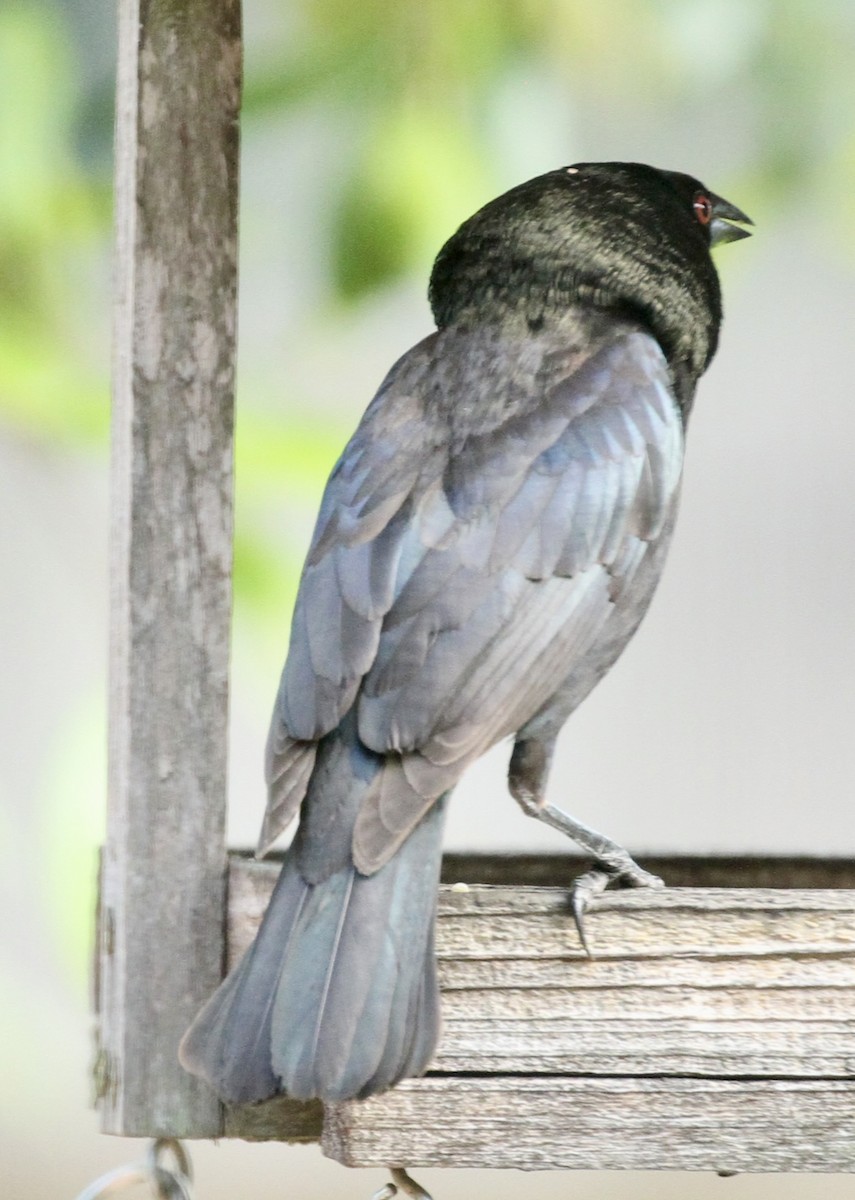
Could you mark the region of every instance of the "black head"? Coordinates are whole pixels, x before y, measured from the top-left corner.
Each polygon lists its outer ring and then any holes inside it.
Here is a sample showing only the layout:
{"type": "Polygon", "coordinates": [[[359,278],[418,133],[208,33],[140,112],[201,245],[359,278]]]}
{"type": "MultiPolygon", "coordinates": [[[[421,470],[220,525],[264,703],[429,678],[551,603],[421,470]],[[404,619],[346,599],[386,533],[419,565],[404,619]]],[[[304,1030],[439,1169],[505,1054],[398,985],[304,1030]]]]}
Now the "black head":
{"type": "Polygon", "coordinates": [[[524,318],[533,330],[575,305],[590,305],[640,319],[658,339],[676,372],[697,379],[715,353],[721,316],[720,287],[710,253],[711,246],[749,235],[728,221],[751,223],[748,217],[689,176],[634,163],[583,163],[534,178],[492,201],[461,226],[438,255],[431,277],[430,301],[438,326],[524,318]]]}

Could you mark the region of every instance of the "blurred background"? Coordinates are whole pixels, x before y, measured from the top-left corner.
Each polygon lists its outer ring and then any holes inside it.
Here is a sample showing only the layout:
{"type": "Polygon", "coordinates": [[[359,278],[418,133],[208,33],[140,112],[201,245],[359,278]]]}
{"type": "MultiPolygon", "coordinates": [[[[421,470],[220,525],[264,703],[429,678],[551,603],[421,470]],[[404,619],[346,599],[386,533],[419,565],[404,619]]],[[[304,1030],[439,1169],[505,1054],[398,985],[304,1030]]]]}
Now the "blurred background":
{"type": "MultiPolygon", "coordinates": [[[[662,589],[636,642],[566,729],[550,795],[633,850],[853,853],[851,786],[855,773],[855,472],[851,329],[855,300],[855,7],[847,0],[467,0],[245,0],[246,80],[243,131],[230,835],[234,845],[254,842],[263,805],[260,760],[300,565],[326,474],[390,363],[431,327],[424,290],[438,246],[477,206],[525,177],[578,160],[632,159],[693,173],[755,217],[757,237],[719,254],[727,314],[719,357],[702,383],[692,422],[682,517],[662,589]]],[[[0,1129],[5,1198],[73,1197],[95,1174],[141,1153],[139,1144],[102,1137],[88,1103],[91,1032],[87,990],[97,846],[104,830],[111,202],[114,11],[105,0],[6,0],[0,8],[0,728],[0,883],[5,921],[0,957],[0,1129]]],[[[473,1195],[619,1197],[842,1198],[852,1185],[841,1179],[450,1172],[422,1174],[437,1200],[473,1195]]],[[[237,1144],[194,1147],[200,1200],[240,1196],[366,1197],[384,1181],[381,1173],[353,1174],[307,1149],[237,1144]]],[[[455,848],[559,849],[555,835],[524,820],[504,790],[505,747],[474,768],[454,803],[448,841],[455,848]]]]}

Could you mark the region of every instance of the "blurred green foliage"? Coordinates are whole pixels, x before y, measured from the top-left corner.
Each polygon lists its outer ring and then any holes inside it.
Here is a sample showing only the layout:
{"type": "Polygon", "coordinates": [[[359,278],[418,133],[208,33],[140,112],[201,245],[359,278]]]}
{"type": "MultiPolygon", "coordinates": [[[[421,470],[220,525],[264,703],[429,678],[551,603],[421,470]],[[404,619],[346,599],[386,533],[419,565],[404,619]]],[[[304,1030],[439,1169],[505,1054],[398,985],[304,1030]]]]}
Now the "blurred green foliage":
{"type": "MultiPolygon", "coordinates": [[[[594,6],[579,0],[409,0],[366,0],[357,6],[346,0],[248,0],[244,139],[247,143],[266,129],[321,107],[338,134],[336,154],[319,154],[314,166],[328,201],[304,236],[329,300],[356,304],[375,291],[426,270],[439,245],[469,211],[516,178],[543,146],[566,146],[566,158],[618,144],[645,152],[683,137],[740,176],[740,196],[767,211],[806,191],[828,197],[828,215],[848,231],[852,209],[855,7],[846,0],[805,4],[799,0],[602,0],[594,6]]],[[[105,0],[94,0],[94,9],[75,0],[11,0],[0,12],[0,322],[0,421],[28,436],[103,444],[107,429],[108,294],[110,214],[108,160],[92,148],[109,145],[112,116],[106,103],[105,46],[113,15],[105,0]]],[[[294,430],[275,441],[287,458],[277,462],[266,456],[271,478],[292,478],[287,454],[300,435],[294,430]]],[[[275,404],[283,424],[313,403],[311,395],[279,395],[275,404]]],[[[240,395],[246,453],[259,438],[251,425],[256,396],[240,395]]],[[[252,221],[252,197],[243,206],[252,221]]]]}
{"type": "Polygon", "coordinates": [[[39,7],[19,4],[0,10],[0,171],[0,419],[28,435],[52,438],[104,438],[107,426],[103,388],[105,373],[102,339],[92,337],[88,322],[101,316],[75,302],[79,280],[84,289],[102,251],[109,222],[108,179],[89,179],[75,156],[73,129],[78,90],[64,29],[54,14],[39,7]]]}
{"type": "MultiPolygon", "coordinates": [[[[845,0],[806,5],[799,0],[719,0],[603,0],[594,6],[577,0],[403,0],[391,6],[383,0],[294,0],[248,0],[244,139],[247,144],[267,129],[321,107],[338,135],[337,154],[319,154],[314,166],[328,201],[303,235],[331,301],[354,304],[404,278],[423,275],[441,242],[475,206],[520,176],[516,165],[536,156],[548,123],[551,144],[566,146],[568,161],[593,141],[639,143],[639,153],[688,135],[696,158],[698,144],[740,178],[739,190],[768,210],[805,191],[829,196],[828,213],[849,219],[855,148],[851,114],[855,107],[855,8],[845,0]]],[[[104,101],[110,82],[89,61],[104,62],[104,45],[89,46],[86,31],[112,27],[107,0],[95,0],[95,13],[76,2],[13,0],[0,11],[0,111],[14,116],[0,122],[0,421],[28,436],[103,444],[106,434],[110,205],[109,162],[91,148],[109,144],[112,116],[104,101]]],[[[299,448],[303,435],[316,442],[319,434],[293,428],[293,413],[311,409],[313,397],[281,393],[275,403],[281,438],[253,426],[256,395],[241,394],[241,452],[254,459],[265,440],[264,476],[298,482],[314,453],[299,448]]],[[[243,211],[252,222],[253,199],[246,197],[243,211]]]]}

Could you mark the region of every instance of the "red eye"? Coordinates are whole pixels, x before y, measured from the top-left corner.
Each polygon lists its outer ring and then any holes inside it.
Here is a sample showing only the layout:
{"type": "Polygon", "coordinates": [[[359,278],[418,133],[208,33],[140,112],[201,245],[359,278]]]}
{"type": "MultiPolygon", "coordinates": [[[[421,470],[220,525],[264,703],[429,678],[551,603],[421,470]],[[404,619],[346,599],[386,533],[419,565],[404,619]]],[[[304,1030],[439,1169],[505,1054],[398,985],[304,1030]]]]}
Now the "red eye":
{"type": "Polygon", "coordinates": [[[711,199],[703,193],[699,192],[694,198],[693,205],[696,218],[701,225],[705,226],[709,224],[713,215],[713,207],[711,199]]]}

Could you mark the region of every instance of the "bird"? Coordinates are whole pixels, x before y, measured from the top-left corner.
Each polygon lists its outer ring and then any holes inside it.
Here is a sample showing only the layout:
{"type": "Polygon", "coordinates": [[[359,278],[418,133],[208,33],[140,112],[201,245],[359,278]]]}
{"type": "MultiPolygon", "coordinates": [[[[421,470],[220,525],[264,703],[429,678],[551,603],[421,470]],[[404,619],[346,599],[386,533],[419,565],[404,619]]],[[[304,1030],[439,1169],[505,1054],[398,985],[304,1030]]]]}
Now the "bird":
{"type": "Polygon", "coordinates": [[[608,884],[659,886],[618,844],[575,820],[545,795],[556,738],[568,717],[616,661],[644,616],[662,571],[678,508],[686,430],[698,381],[716,352],[722,318],[721,290],[710,249],[749,236],[750,217],[689,175],[627,161],[565,166],[522,183],[482,207],[443,245],[433,266],[428,292],[436,329],[392,365],[327,482],[296,598],[289,645],[266,746],[267,807],[258,850],[263,855],[299,813],[299,823],[258,934],[243,958],[202,1009],[180,1043],[179,1060],[229,1103],[251,1103],[279,1094],[331,1102],[370,1096],[427,1070],[439,1037],[440,1015],[434,933],[444,818],[449,796],[466,768],[494,744],[512,738],[508,788],[525,812],[569,835],[596,861],[573,889],[577,925],[591,896],[608,884]]]}

